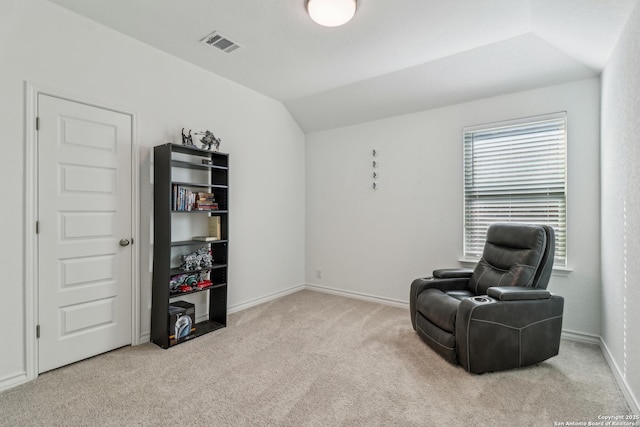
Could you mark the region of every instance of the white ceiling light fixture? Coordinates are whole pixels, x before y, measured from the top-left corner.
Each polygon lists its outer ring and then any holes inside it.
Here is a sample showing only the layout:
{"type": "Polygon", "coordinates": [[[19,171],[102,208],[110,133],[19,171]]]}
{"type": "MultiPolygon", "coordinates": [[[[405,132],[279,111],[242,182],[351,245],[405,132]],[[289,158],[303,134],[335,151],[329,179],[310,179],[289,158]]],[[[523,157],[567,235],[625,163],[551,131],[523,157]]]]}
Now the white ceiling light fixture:
{"type": "Polygon", "coordinates": [[[351,20],[355,14],[357,6],[357,0],[306,0],[306,4],[307,10],[313,21],[323,26],[330,27],[336,27],[345,24],[351,20]]]}

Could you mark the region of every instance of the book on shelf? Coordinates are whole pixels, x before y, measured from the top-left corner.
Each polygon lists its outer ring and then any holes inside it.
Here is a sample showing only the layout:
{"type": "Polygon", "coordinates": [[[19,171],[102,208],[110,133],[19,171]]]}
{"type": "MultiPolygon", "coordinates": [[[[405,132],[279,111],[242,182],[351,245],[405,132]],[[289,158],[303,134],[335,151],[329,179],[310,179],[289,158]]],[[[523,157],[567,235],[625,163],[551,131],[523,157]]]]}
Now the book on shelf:
{"type": "Polygon", "coordinates": [[[208,233],[210,237],[214,237],[218,239],[222,239],[221,226],[221,218],[218,216],[212,216],[208,218],[208,233]]]}
{"type": "Polygon", "coordinates": [[[199,241],[207,242],[220,240],[219,237],[211,236],[196,236],[192,238],[192,240],[199,241]]]}
{"type": "Polygon", "coordinates": [[[194,207],[194,210],[203,211],[214,211],[219,210],[217,203],[213,205],[204,205],[206,206],[199,205],[195,204],[197,205],[194,207]]]}
{"type": "Polygon", "coordinates": [[[197,195],[197,199],[201,201],[210,201],[214,202],[215,201],[215,197],[214,193],[200,192],[198,192],[197,195]]]}
{"type": "Polygon", "coordinates": [[[195,202],[195,210],[218,210],[218,204],[215,200],[215,196],[214,193],[198,192],[195,202]]]}
{"type": "Polygon", "coordinates": [[[196,193],[192,192],[190,189],[180,185],[174,184],[173,186],[172,209],[175,211],[190,211],[194,210],[196,199],[196,193]]]}

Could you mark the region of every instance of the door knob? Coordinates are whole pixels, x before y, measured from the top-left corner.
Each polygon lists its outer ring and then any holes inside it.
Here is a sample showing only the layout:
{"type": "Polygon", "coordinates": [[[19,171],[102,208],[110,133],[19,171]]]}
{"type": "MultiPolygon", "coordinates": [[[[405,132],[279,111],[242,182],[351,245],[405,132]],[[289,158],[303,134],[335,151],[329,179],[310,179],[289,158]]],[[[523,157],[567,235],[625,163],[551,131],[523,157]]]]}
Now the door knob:
{"type": "Polygon", "coordinates": [[[127,239],[124,238],[119,241],[119,245],[125,247],[123,246],[128,246],[130,243],[131,242],[127,239]]]}

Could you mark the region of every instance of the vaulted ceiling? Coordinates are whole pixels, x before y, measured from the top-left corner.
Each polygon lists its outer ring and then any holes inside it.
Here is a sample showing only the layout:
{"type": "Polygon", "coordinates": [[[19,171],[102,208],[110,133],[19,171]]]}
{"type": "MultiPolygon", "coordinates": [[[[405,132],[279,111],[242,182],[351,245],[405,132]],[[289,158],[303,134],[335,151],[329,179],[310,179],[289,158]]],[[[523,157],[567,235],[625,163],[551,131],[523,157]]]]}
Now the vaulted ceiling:
{"type": "Polygon", "coordinates": [[[523,90],[597,76],[602,70],[637,0],[358,0],[358,9],[354,19],[342,27],[326,28],[313,23],[305,12],[305,0],[49,0],[157,48],[282,102],[306,133],[523,90]],[[241,46],[230,54],[199,42],[215,30],[241,46]]]}

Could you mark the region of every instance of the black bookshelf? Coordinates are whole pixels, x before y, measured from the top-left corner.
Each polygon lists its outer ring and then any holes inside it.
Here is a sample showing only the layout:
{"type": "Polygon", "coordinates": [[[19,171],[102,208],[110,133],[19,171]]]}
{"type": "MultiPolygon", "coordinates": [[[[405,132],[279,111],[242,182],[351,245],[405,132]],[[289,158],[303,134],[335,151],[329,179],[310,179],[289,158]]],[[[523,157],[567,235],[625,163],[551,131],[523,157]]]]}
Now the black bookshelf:
{"type": "MultiPolygon", "coordinates": [[[[168,348],[226,326],[227,309],[228,237],[228,183],[229,157],[227,153],[214,152],[193,147],[168,143],[154,147],[154,230],[151,341],[163,348],[168,348]],[[171,339],[169,305],[184,296],[200,292],[208,293],[208,319],[194,324],[194,330],[187,336],[176,341],[171,339]],[[176,240],[174,227],[177,216],[186,215],[186,221],[207,221],[203,217],[216,216],[220,218],[220,240],[206,242],[194,240],[176,240]],[[213,192],[219,209],[206,211],[174,210],[175,186],[191,189],[194,192],[213,192]],[[187,249],[195,251],[203,247],[209,249],[213,256],[213,265],[202,270],[192,271],[182,270],[175,260],[179,258],[176,251],[187,249]],[[170,282],[173,277],[183,274],[199,273],[205,271],[212,283],[209,287],[181,292],[170,292],[170,282]],[[199,175],[198,180],[184,180],[184,170],[198,171],[199,175]]],[[[196,317],[204,307],[196,307],[196,317]]]]}

